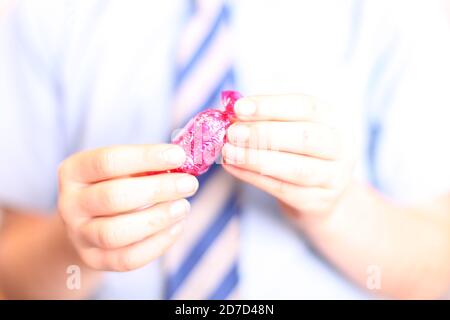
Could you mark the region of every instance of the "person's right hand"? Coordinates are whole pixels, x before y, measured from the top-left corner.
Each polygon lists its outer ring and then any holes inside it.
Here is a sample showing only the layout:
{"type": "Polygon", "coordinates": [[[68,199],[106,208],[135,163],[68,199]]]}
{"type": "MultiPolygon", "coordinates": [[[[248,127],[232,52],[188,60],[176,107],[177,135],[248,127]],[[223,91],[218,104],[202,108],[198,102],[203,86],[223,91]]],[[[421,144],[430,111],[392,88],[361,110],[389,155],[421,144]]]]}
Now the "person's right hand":
{"type": "Polygon", "coordinates": [[[59,192],[58,205],[59,213],[65,223],[68,234],[82,260],[90,267],[97,270],[122,271],[129,271],[143,266],[160,256],[175,242],[182,229],[183,220],[190,207],[186,198],[194,194],[198,187],[198,180],[193,176],[182,173],[167,173],[151,175],[145,173],[163,171],[176,168],[182,165],[185,159],[185,153],[180,147],[168,144],[153,145],[119,146],[78,153],[63,161],[59,170],[59,192]]]}

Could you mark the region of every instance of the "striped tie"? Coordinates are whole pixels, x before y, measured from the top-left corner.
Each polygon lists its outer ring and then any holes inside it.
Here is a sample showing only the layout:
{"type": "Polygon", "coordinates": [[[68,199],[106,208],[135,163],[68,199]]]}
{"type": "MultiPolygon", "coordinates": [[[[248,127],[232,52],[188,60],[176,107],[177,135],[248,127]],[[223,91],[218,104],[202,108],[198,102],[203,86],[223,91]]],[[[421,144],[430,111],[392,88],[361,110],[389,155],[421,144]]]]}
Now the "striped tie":
{"type": "MultiPolygon", "coordinates": [[[[237,299],[238,272],[237,267],[239,231],[236,186],[234,179],[223,171],[219,165],[214,164],[207,173],[199,177],[200,189],[191,200],[192,210],[186,221],[184,234],[163,258],[163,265],[167,281],[165,299],[237,299]]],[[[233,89],[234,77],[232,67],[232,58],[228,25],[229,19],[229,10],[224,0],[199,0],[194,2],[186,26],[183,30],[176,58],[176,72],[174,102],[173,110],[175,127],[181,128],[193,115],[206,108],[218,105],[221,90],[233,89]]]]}

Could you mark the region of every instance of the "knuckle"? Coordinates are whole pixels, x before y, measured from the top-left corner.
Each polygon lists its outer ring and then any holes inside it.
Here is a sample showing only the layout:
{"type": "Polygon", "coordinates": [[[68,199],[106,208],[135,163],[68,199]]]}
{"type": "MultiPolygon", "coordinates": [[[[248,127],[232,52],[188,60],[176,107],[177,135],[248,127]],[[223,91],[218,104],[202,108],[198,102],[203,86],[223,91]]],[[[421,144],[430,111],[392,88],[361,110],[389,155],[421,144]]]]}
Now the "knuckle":
{"type": "Polygon", "coordinates": [[[137,258],[133,255],[133,253],[129,251],[126,251],[118,255],[116,269],[118,271],[124,272],[129,271],[136,269],[139,265],[137,258]]]}
{"type": "Polygon", "coordinates": [[[169,215],[168,213],[159,213],[161,214],[156,214],[152,215],[149,221],[149,226],[150,230],[157,230],[166,225],[168,225],[170,220],[169,215]]]}
{"type": "Polygon", "coordinates": [[[101,150],[93,162],[94,170],[101,176],[109,176],[113,174],[117,165],[116,157],[113,152],[106,150],[101,150]]]}
{"type": "Polygon", "coordinates": [[[299,141],[298,139],[300,149],[307,150],[309,149],[310,145],[310,131],[305,128],[301,128],[299,131],[299,141]]]}
{"type": "Polygon", "coordinates": [[[93,239],[94,238],[93,234],[91,230],[86,224],[82,224],[80,227],[72,230],[71,231],[82,243],[91,244],[97,245],[93,239]]]}
{"type": "Polygon", "coordinates": [[[78,254],[80,258],[84,263],[90,267],[94,266],[93,265],[93,258],[92,260],[91,255],[88,255],[85,250],[80,250],[79,249],[78,254]]]}
{"type": "Polygon", "coordinates": [[[78,251],[78,254],[81,259],[89,268],[100,271],[100,270],[104,270],[105,268],[103,264],[103,258],[102,253],[98,252],[94,249],[90,249],[92,250],[82,250],[78,251]]]}
{"type": "Polygon", "coordinates": [[[69,224],[70,225],[72,220],[70,216],[70,212],[72,212],[71,207],[62,201],[59,201],[58,204],[58,213],[60,216],[63,222],[67,225],[69,224]]]}
{"type": "Polygon", "coordinates": [[[298,165],[294,167],[293,173],[294,179],[302,184],[309,184],[313,176],[314,178],[314,170],[310,166],[302,165],[298,165]]]}
{"type": "Polygon", "coordinates": [[[176,182],[175,178],[171,177],[167,177],[164,179],[160,177],[152,177],[153,179],[147,184],[146,189],[148,193],[148,197],[150,201],[156,201],[160,198],[164,196],[165,192],[175,192],[176,186],[176,182]]]}
{"type": "Polygon", "coordinates": [[[104,210],[111,211],[115,211],[115,209],[120,207],[125,202],[125,198],[124,193],[120,191],[117,187],[110,185],[110,186],[98,189],[96,193],[95,199],[99,208],[104,210]]]}
{"type": "Polygon", "coordinates": [[[153,259],[156,259],[164,255],[172,246],[177,240],[180,235],[181,234],[177,234],[166,238],[164,240],[160,241],[159,245],[156,247],[154,252],[153,253],[153,259]]]}
{"type": "Polygon", "coordinates": [[[154,255],[154,259],[156,259],[164,255],[172,246],[177,240],[179,236],[180,235],[175,235],[177,236],[172,236],[171,239],[167,240],[166,242],[156,249],[154,255]]]}
{"type": "Polygon", "coordinates": [[[77,195],[72,192],[63,192],[58,195],[57,207],[58,211],[64,222],[69,222],[74,214],[75,213],[79,211],[79,208],[77,202],[77,195]]]}
{"type": "Polygon", "coordinates": [[[118,232],[115,231],[109,224],[103,223],[98,228],[96,237],[96,241],[99,246],[103,248],[113,248],[117,244],[119,239],[118,232]]]}

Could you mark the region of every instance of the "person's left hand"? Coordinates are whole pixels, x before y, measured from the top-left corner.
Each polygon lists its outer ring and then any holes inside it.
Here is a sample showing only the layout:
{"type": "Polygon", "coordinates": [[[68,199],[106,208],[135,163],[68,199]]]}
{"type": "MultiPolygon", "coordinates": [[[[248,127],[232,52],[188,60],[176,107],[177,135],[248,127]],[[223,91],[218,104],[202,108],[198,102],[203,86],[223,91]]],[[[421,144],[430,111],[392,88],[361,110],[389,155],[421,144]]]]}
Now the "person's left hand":
{"type": "Polygon", "coordinates": [[[244,97],[236,102],[235,109],[238,119],[227,131],[228,141],[223,149],[224,168],[233,175],[275,196],[282,204],[291,217],[298,218],[328,215],[332,211],[351,179],[353,164],[353,158],[350,146],[345,140],[337,117],[333,116],[332,108],[311,96],[297,95],[276,95],[244,97]]]}

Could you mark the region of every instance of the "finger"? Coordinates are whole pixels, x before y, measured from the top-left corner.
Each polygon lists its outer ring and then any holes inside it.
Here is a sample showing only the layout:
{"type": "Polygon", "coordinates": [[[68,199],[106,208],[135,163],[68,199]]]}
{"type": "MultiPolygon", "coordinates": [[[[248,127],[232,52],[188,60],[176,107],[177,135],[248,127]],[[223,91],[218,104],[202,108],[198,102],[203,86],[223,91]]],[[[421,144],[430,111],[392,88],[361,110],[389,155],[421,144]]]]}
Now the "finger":
{"type": "Polygon", "coordinates": [[[235,146],[246,147],[254,149],[261,149],[288,152],[316,157],[331,160],[337,159],[339,155],[340,145],[339,135],[337,134],[336,130],[321,124],[309,122],[286,122],[264,121],[259,121],[255,122],[236,122],[229,128],[227,133],[228,141],[235,146]]]}
{"type": "Polygon", "coordinates": [[[78,195],[78,202],[82,211],[91,216],[98,216],[111,215],[130,211],[163,202],[175,200],[188,197],[194,194],[198,188],[198,180],[192,175],[181,173],[169,173],[156,175],[131,178],[127,178],[105,181],[91,185],[81,190],[78,195]]]}
{"type": "Polygon", "coordinates": [[[223,166],[226,171],[243,181],[269,193],[290,206],[294,205],[296,209],[310,213],[319,214],[325,211],[330,205],[336,197],[333,190],[323,188],[311,187],[302,187],[267,176],[263,176],[248,170],[244,170],[232,165],[224,164],[223,166]]]}
{"type": "Polygon", "coordinates": [[[81,227],[80,234],[88,245],[105,249],[113,249],[123,247],[142,240],[182,220],[186,215],[190,209],[189,201],[183,199],[179,200],[163,203],[138,212],[120,215],[112,217],[102,217],[93,219],[81,227]]]}
{"type": "Polygon", "coordinates": [[[334,162],[290,153],[266,150],[248,149],[234,146],[228,143],[223,147],[223,154],[225,163],[247,170],[301,186],[322,187],[328,187],[332,186],[333,179],[334,162]]]}
{"type": "Polygon", "coordinates": [[[311,96],[296,94],[294,95],[282,95],[252,96],[239,99],[235,105],[235,111],[238,118],[244,121],[265,120],[288,121],[305,121],[318,122],[329,121],[328,116],[329,106],[326,104],[311,96]]]}
{"type": "Polygon", "coordinates": [[[183,222],[179,222],[171,227],[163,230],[141,241],[119,249],[106,250],[97,248],[88,249],[83,252],[83,258],[85,261],[89,261],[89,265],[93,268],[105,271],[113,271],[122,272],[134,270],[144,266],[162,255],[177,239],[183,229],[183,222]]]}
{"type": "Polygon", "coordinates": [[[103,148],[79,153],[64,161],[60,168],[60,175],[66,178],[77,182],[88,183],[101,181],[118,177],[145,172],[158,171],[162,171],[176,168],[182,165],[186,157],[183,149],[179,146],[168,144],[159,144],[155,145],[133,145],[119,146],[103,148]]]}

